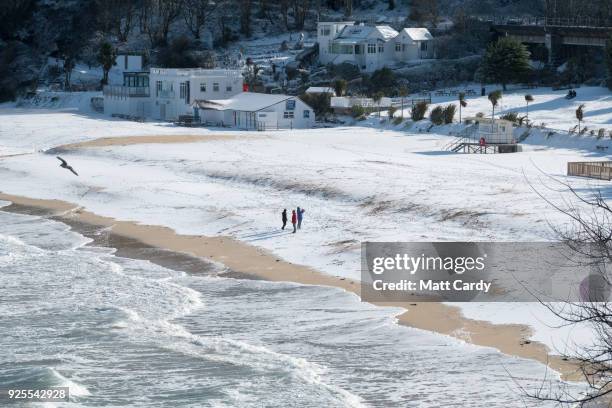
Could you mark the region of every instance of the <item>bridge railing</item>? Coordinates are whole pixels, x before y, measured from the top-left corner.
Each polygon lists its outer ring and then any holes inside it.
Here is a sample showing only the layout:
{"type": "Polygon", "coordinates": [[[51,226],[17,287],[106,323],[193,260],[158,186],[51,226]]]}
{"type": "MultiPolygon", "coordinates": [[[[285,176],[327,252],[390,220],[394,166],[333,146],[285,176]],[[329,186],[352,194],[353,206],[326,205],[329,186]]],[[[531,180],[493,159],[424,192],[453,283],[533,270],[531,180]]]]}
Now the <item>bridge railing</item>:
{"type": "Polygon", "coordinates": [[[600,18],[578,16],[565,18],[553,17],[540,17],[526,16],[522,17],[500,16],[480,16],[479,20],[490,22],[495,25],[511,25],[534,26],[578,27],[599,28],[612,28],[612,20],[600,18]]]}

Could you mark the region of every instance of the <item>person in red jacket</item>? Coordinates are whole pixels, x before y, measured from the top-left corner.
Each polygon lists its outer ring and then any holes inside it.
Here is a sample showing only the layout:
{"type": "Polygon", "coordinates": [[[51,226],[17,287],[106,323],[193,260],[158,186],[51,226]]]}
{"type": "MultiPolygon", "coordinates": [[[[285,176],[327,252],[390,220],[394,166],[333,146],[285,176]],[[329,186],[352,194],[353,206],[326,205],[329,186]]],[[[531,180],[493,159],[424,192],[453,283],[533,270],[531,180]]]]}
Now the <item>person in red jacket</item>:
{"type": "Polygon", "coordinates": [[[296,233],[296,227],[297,219],[297,215],[295,210],[292,210],[292,215],[291,220],[293,227],[293,233],[296,233]]]}

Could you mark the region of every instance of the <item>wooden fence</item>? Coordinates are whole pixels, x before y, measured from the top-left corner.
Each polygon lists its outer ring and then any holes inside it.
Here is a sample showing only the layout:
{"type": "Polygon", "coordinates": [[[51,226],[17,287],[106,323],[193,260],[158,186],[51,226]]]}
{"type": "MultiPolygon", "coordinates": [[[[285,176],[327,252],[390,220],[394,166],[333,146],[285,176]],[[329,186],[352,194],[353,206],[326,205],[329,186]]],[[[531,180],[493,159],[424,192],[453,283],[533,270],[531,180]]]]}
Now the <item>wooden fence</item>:
{"type": "Polygon", "coordinates": [[[612,161],[608,161],[604,162],[568,162],[568,176],[577,176],[595,178],[605,180],[612,180],[612,161]]]}

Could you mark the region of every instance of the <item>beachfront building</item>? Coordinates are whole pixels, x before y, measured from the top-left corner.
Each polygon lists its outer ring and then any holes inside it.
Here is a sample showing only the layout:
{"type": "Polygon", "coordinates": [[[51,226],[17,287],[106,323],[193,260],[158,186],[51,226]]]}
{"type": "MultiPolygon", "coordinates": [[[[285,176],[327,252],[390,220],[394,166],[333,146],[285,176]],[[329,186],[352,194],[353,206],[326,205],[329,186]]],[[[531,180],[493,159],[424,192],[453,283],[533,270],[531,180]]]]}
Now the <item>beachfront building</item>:
{"type": "Polygon", "coordinates": [[[350,63],[356,65],[361,71],[370,72],[400,63],[434,57],[433,42],[433,37],[426,28],[405,28],[399,32],[386,25],[367,25],[363,23],[345,22],[319,22],[317,29],[317,39],[319,46],[319,60],[321,64],[333,64],[350,63]]]}
{"type": "Polygon", "coordinates": [[[119,52],[115,59],[115,63],[109,71],[108,79],[110,85],[122,85],[124,73],[133,72],[143,72],[143,55],[135,52],[119,52]]]}
{"type": "Polygon", "coordinates": [[[158,120],[177,121],[181,115],[193,115],[192,105],[194,101],[204,99],[208,100],[227,99],[243,91],[243,79],[240,70],[208,69],[176,69],[152,68],[148,71],[123,72],[123,84],[105,86],[103,91],[104,97],[104,109],[105,113],[116,116],[137,119],[151,118],[158,120]]]}
{"type": "Polygon", "coordinates": [[[247,129],[259,130],[276,129],[311,128],[315,122],[315,114],[311,107],[295,96],[276,94],[268,94],[245,92],[224,100],[196,100],[193,105],[196,119],[202,123],[214,126],[226,126],[247,129]]]}
{"type": "Polygon", "coordinates": [[[478,141],[482,138],[488,144],[515,144],[516,140],[514,136],[514,130],[513,123],[510,121],[502,119],[494,119],[482,117],[478,117],[474,118],[468,118],[467,120],[471,121],[477,125],[473,138],[478,141]]]}

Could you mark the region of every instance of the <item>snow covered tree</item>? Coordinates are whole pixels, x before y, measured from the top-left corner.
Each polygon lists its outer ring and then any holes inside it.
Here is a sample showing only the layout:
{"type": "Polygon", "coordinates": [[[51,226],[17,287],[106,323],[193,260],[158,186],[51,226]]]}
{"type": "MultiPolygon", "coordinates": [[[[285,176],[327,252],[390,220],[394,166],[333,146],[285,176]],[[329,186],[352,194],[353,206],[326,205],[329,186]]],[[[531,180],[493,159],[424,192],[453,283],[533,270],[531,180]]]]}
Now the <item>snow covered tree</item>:
{"type": "Polygon", "coordinates": [[[482,74],[486,80],[496,83],[501,83],[504,91],[508,83],[515,83],[525,79],[527,75],[531,70],[529,62],[530,54],[526,47],[516,40],[510,37],[503,37],[489,47],[483,59],[481,68],[482,74]]]}
{"type": "Polygon", "coordinates": [[[99,62],[102,67],[103,71],[103,77],[101,81],[102,85],[106,85],[108,82],[108,74],[112,66],[116,65],[116,59],[117,53],[110,43],[104,42],[101,46],[97,57],[97,61],[99,62]]]}

